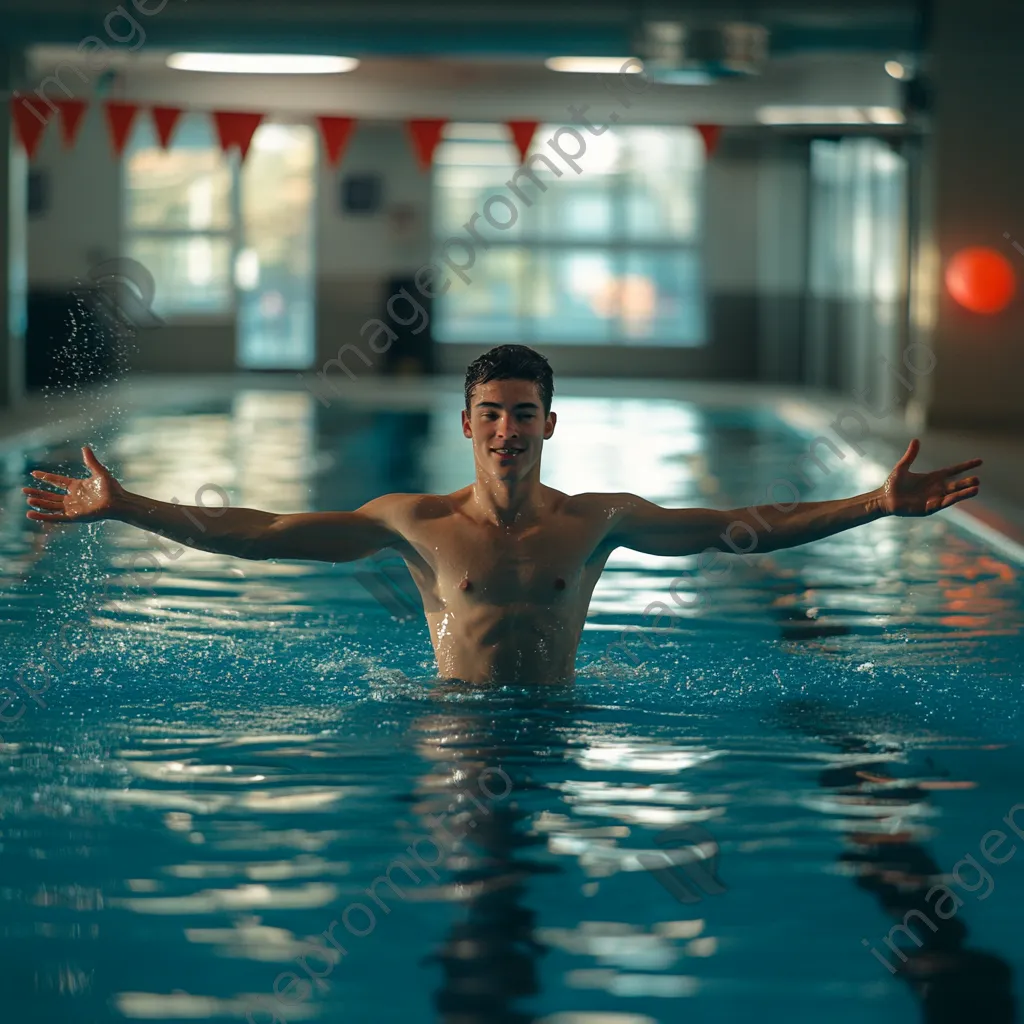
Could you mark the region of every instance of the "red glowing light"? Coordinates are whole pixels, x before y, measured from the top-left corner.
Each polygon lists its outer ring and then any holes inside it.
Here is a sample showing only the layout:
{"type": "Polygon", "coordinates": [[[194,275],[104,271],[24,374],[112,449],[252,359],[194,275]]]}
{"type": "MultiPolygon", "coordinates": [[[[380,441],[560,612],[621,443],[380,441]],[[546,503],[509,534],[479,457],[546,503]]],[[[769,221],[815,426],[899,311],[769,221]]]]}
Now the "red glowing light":
{"type": "Polygon", "coordinates": [[[1009,305],[1016,292],[1016,274],[1008,259],[996,250],[983,247],[970,247],[957,252],[949,262],[945,276],[946,285],[951,296],[961,305],[972,312],[989,315],[1001,312],[1009,305]]]}

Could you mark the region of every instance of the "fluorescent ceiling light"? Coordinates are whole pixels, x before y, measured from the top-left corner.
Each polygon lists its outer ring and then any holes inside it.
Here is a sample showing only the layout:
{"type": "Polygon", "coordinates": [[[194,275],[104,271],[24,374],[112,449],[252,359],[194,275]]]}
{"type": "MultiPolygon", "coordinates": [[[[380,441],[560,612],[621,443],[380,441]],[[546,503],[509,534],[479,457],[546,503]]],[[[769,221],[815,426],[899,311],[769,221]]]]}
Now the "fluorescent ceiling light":
{"type": "Polygon", "coordinates": [[[598,74],[637,73],[643,71],[643,64],[638,58],[625,56],[621,57],[582,57],[565,56],[548,58],[544,63],[547,68],[553,71],[598,74]]]}
{"type": "Polygon", "coordinates": [[[358,59],[350,57],[314,55],[205,53],[180,52],[172,54],[165,60],[168,67],[179,70],[224,73],[271,74],[330,74],[351,71],[360,65],[358,59]]]}
{"type": "Polygon", "coordinates": [[[904,114],[896,108],[881,107],[827,106],[796,105],[792,106],[764,106],[757,111],[757,118],[760,123],[771,125],[791,125],[804,124],[827,125],[854,124],[901,124],[905,122],[904,114]]]}

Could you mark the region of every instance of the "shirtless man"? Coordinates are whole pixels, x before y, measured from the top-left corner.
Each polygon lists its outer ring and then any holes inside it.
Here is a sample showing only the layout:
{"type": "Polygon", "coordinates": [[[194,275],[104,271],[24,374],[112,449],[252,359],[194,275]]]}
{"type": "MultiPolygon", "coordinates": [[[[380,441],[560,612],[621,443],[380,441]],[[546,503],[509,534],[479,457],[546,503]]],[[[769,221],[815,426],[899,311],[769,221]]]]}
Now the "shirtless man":
{"type": "Polygon", "coordinates": [[[61,491],[25,487],[31,520],[62,523],[114,518],[196,548],[251,559],[310,559],[335,563],[362,559],[388,547],[401,554],[420,592],[441,677],[469,682],[556,682],[573,680],[576,652],[593,590],[611,552],[619,546],[662,557],[738,549],[761,553],[802,544],[889,516],[926,516],[978,494],[979,478],[960,475],[981,465],[980,459],[921,475],[909,471],[920,446],[915,439],[882,488],[849,499],[802,503],[784,512],[770,505],[726,511],[663,508],[629,493],[568,495],[540,483],[541,450],[556,428],[551,368],[543,357],[525,346],[507,345],[491,350],[468,367],[462,433],[474,445],[475,481],[449,495],[393,494],[376,498],[355,511],[281,514],[232,507],[212,519],[204,509],[162,502],[125,491],[87,446],[82,453],[91,477],[83,480],[37,471],[31,474],[61,491]]]}

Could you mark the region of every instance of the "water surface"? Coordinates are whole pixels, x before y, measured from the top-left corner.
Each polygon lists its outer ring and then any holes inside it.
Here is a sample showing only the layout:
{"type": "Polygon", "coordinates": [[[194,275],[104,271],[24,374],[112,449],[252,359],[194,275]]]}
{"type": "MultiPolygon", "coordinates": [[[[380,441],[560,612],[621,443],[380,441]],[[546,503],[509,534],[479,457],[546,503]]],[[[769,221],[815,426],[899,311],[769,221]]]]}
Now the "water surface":
{"type": "MultiPolygon", "coordinates": [[[[1024,852],[995,865],[980,850],[993,828],[1021,841],[1001,820],[1024,796],[1019,746],[1022,654],[1020,568],[941,518],[883,521],[804,548],[736,560],[724,579],[699,573],[695,561],[616,552],[594,597],[574,687],[467,688],[436,682],[428,636],[398,563],[386,558],[345,565],[243,561],[180,548],[117,523],[43,531],[25,519],[21,490],[30,469],[74,470],[87,439],[128,488],[165,500],[219,502],[286,512],[354,507],[386,490],[452,490],[471,479],[470,451],[458,427],[459,396],[439,391],[404,409],[318,403],[308,392],[242,391],[216,400],[122,416],[56,448],[21,443],[5,450],[0,528],[0,652],[11,693],[0,751],[0,946],[7,1018],[40,1022],[284,1020],[596,1024],[702,1021],[820,1022],[1009,1021],[1024,962],[1018,911],[1024,892],[1024,852]],[[883,940],[914,909],[932,914],[934,933],[919,918],[903,964],[883,940]],[[943,878],[962,902],[944,922],[923,896],[943,878]],[[673,608],[643,640],[615,648],[625,626],[652,627],[652,601],[673,608]],[[347,952],[335,964],[312,953],[326,930],[347,952]],[[390,867],[399,891],[372,885],[390,867]],[[893,975],[869,947],[901,969],[893,975]]],[[[628,490],[668,505],[747,506],[807,450],[807,438],[768,412],[655,400],[560,397],[557,435],[545,450],[545,482],[567,490],[628,490]]],[[[877,486],[879,468],[851,458],[807,496],[818,501],[877,486]]]]}

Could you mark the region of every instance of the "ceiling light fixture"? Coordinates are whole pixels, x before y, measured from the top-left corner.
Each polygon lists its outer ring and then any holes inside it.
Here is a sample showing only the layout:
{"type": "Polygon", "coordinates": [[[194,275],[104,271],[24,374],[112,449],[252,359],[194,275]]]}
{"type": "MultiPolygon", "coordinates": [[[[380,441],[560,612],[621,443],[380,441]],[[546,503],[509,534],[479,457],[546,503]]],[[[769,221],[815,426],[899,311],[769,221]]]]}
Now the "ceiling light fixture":
{"type": "Polygon", "coordinates": [[[878,125],[887,124],[893,125],[905,123],[905,117],[899,109],[886,107],[823,106],[762,106],[757,113],[757,119],[760,123],[770,125],[792,125],[807,124],[811,125],[874,124],[878,125]]]}
{"type": "Polygon", "coordinates": [[[359,60],[351,57],[315,55],[208,53],[180,52],[169,55],[165,63],[168,67],[177,70],[220,73],[263,74],[333,74],[351,71],[359,66],[359,60]]]}
{"type": "Polygon", "coordinates": [[[638,58],[625,56],[621,57],[586,57],[562,56],[547,58],[544,63],[546,67],[551,70],[561,72],[598,74],[639,73],[644,69],[638,58]]]}

